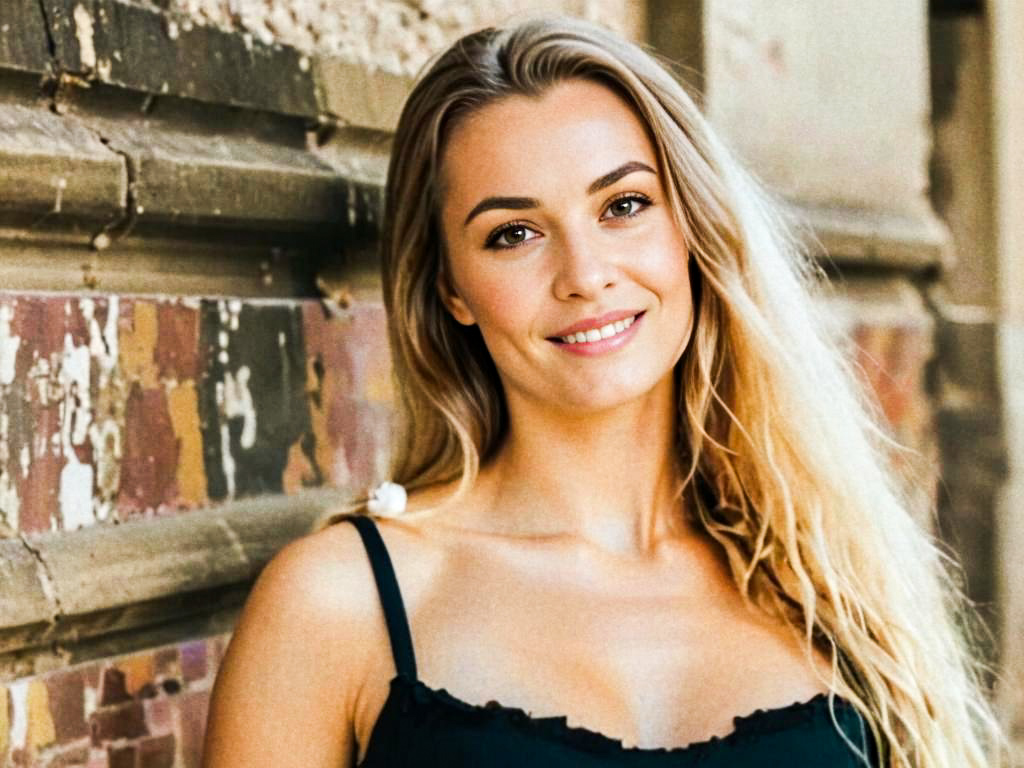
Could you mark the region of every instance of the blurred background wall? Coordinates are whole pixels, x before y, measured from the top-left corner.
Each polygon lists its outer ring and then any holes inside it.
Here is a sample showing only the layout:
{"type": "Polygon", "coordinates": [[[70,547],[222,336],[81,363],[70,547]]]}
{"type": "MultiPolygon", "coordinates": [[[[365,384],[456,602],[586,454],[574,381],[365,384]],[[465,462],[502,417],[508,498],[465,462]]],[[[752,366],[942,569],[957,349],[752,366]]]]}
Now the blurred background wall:
{"type": "MultiPolygon", "coordinates": [[[[197,767],[209,691],[239,607],[265,560],[332,504],[385,478],[389,445],[391,385],[373,251],[391,128],[412,78],[433,52],[466,31],[507,18],[506,4],[490,0],[5,0],[0,6],[0,764],[18,766],[197,767]]],[[[523,10],[558,10],[597,21],[649,45],[672,62],[726,140],[797,213],[835,288],[823,298],[895,436],[913,451],[893,456],[919,474],[919,512],[937,508],[936,532],[963,560],[967,590],[989,625],[994,696],[1024,758],[1024,576],[1012,566],[1024,552],[1024,147],[1024,6],[1012,0],[844,0],[823,6],[806,0],[530,0],[523,10]]]]}

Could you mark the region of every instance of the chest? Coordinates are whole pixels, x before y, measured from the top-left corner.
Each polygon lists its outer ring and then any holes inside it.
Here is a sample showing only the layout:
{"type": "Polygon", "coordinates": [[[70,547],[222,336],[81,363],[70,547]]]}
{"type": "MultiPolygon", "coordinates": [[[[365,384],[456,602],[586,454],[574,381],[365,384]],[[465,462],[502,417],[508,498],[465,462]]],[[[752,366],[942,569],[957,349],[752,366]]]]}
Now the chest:
{"type": "Polygon", "coordinates": [[[734,715],[804,699],[823,689],[801,651],[785,629],[749,611],[732,584],[706,582],[699,592],[685,579],[669,580],[666,574],[625,574],[618,583],[565,574],[543,578],[499,568],[475,567],[472,580],[456,570],[416,603],[410,615],[421,679],[432,687],[443,687],[463,701],[481,704],[493,701],[541,717],[565,716],[568,723],[611,735],[627,744],[650,747],[684,744],[729,733],[734,715]]]}

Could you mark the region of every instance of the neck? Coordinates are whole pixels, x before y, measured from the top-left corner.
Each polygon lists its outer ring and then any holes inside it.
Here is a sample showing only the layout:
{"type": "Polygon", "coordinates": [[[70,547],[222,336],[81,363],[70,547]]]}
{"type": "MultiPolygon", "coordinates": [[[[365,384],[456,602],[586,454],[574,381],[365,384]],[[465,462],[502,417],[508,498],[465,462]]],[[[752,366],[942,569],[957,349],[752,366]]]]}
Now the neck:
{"type": "Polygon", "coordinates": [[[673,389],[668,382],[644,399],[610,410],[571,418],[563,411],[534,407],[509,398],[510,429],[505,443],[495,458],[481,471],[479,487],[491,501],[487,505],[490,522],[501,521],[502,530],[511,533],[571,537],[611,554],[641,557],[651,555],[663,540],[680,537],[685,531],[679,489],[680,475],[675,451],[676,413],[673,389]]]}

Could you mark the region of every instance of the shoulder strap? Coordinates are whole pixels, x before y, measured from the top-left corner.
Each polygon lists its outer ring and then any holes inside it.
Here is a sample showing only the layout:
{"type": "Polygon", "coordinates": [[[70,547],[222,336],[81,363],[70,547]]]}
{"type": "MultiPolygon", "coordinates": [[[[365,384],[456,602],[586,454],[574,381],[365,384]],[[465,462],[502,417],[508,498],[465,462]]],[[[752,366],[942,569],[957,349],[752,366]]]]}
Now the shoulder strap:
{"type": "Polygon", "coordinates": [[[385,545],[375,522],[371,517],[363,515],[354,515],[344,518],[354,524],[361,537],[367,552],[377,586],[385,618],[395,664],[398,673],[415,680],[417,676],[415,658],[410,630],[394,569],[385,545]]]}

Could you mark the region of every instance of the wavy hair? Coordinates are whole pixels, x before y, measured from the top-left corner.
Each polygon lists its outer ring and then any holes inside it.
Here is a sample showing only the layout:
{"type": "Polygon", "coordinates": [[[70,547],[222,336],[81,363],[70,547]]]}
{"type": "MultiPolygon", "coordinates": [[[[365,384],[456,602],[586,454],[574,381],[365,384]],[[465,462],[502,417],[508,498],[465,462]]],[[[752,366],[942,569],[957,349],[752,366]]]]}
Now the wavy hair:
{"type": "Polygon", "coordinates": [[[984,667],[978,660],[975,616],[964,597],[955,563],[916,521],[890,458],[893,448],[811,296],[820,275],[770,198],[730,155],[679,82],[650,53],[596,26],[571,19],[547,18],[468,34],[435,59],[411,91],[397,126],[387,180],[381,250],[383,285],[401,426],[394,452],[392,479],[412,490],[457,481],[456,499],[468,490],[507,432],[506,406],[498,375],[477,328],[458,326],[442,304],[437,286],[448,279],[439,222],[442,155],[453,126],[467,115],[511,95],[536,96],[565,79],[584,78],[604,84],[629,102],[649,129],[674,215],[691,249],[696,315],[693,337],[677,368],[679,458],[685,477],[681,492],[694,519],[724,551],[738,589],[747,601],[781,620],[800,637],[809,659],[818,648],[832,660],[830,691],[849,700],[866,719],[883,765],[904,768],[989,768],[1005,742],[984,690],[984,667]]]}

